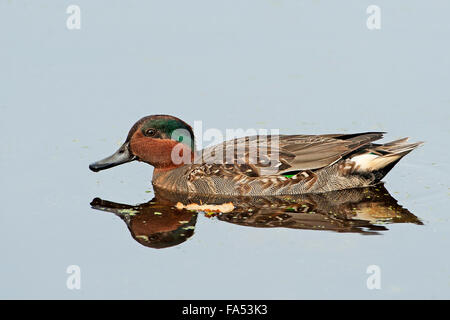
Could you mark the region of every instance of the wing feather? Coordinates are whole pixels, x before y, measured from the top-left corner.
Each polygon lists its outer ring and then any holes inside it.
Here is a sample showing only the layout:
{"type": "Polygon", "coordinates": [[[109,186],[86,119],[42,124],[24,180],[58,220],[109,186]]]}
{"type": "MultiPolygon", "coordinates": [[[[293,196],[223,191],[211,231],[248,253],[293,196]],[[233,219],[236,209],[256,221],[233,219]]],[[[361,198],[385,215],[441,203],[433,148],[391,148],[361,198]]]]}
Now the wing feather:
{"type": "Polygon", "coordinates": [[[278,174],[282,174],[286,172],[318,169],[326,167],[335,163],[350,153],[369,146],[372,142],[380,139],[384,136],[382,132],[363,132],[365,133],[349,134],[307,135],[282,135],[274,137],[268,136],[261,141],[257,136],[239,138],[232,140],[226,141],[220,144],[203,149],[203,162],[210,163],[220,161],[217,156],[221,152],[222,159],[228,163],[251,163],[254,170],[259,170],[270,165],[278,167],[278,174]],[[278,143],[272,143],[274,138],[278,138],[278,143]]]}

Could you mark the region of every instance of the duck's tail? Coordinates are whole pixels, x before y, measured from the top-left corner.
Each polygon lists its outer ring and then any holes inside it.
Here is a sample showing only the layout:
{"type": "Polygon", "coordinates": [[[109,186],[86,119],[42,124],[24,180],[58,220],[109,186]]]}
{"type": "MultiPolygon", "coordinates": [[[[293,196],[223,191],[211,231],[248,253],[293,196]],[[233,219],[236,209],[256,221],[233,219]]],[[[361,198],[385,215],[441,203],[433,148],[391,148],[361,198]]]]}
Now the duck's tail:
{"type": "Polygon", "coordinates": [[[424,142],[407,143],[408,138],[396,140],[382,145],[374,144],[370,146],[361,153],[356,154],[350,159],[355,162],[356,171],[363,173],[376,172],[380,179],[386,175],[398,162],[400,159],[423,143],[424,142]]]}

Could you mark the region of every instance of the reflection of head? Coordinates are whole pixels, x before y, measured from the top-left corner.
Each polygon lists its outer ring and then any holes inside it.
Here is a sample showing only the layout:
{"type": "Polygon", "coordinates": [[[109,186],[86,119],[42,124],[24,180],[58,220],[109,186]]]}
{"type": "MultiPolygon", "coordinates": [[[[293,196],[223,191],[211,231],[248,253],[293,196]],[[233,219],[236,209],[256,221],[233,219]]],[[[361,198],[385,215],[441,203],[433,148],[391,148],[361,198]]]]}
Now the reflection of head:
{"type": "Polygon", "coordinates": [[[131,217],[128,227],[134,239],[141,244],[145,246],[159,249],[160,248],[166,248],[180,244],[185,241],[193,235],[195,226],[197,219],[197,214],[190,213],[177,215],[167,213],[163,213],[150,221],[144,220],[148,217],[155,216],[153,212],[149,215],[144,214],[131,217]],[[153,221],[158,219],[161,221],[153,221]],[[189,220],[183,220],[189,218],[189,220]]]}
{"type": "Polygon", "coordinates": [[[195,226],[197,219],[197,213],[186,210],[181,210],[174,208],[171,204],[164,201],[158,201],[154,199],[149,202],[134,206],[130,205],[117,203],[95,198],[91,203],[92,207],[99,210],[111,212],[120,217],[127,225],[132,236],[136,241],[145,246],[155,248],[164,248],[177,245],[185,241],[193,235],[195,226]]]}

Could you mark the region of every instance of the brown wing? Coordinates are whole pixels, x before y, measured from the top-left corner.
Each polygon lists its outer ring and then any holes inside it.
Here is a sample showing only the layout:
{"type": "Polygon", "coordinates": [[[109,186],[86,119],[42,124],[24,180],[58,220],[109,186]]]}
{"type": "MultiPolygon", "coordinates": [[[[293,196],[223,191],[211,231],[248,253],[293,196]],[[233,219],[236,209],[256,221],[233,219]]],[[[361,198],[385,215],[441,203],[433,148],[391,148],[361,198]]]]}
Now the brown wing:
{"type": "MultiPolygon", "coordinates": [[[[260,174],[262,168],[273,167],[277,168],[277,174],[282,174],[287,172],[319,169],[330,165],[341,159],[346,155],[367,145],[374,141],[382,138],[383,132],[365,132],[367,133],[347,134],[311,135],[287,135],[260,137],[254,136],[234,139],[203,149],[203,161],[206,163],[217,163],[240,164],[249,164],[254,174],[260,174]]],[[[248,166],[245,165],[246,171],[249,171],[248,166]]]]}

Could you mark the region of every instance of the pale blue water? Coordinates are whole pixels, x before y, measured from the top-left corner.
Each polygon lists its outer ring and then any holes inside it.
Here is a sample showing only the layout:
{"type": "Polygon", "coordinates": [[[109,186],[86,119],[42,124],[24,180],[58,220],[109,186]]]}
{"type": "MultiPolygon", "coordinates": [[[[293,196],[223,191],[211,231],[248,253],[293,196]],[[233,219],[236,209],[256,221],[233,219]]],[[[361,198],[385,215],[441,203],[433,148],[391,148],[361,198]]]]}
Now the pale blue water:
{"type": "Polygon", "coordinates": [[[0,156],[2,203],[0,211],[0,298],[148,298],[152,299],[179,298],[291,299],[304,298],[450,298],[449,176],[450,56],[448,12],[450,5],[447,1],[376,1],[381,8],[382,30],[369,31],[366,26],[368,1],[319,2],[315,1],[84,1],[77,1],[82,13],[81,30],[68,31],[66,25],[68,1],[0,1],[0,156]],[[423,221],[424,225],[405,223],[391,224],[378,236],[307,230],[244,227],[199,215],[194,235],[181,245],[159,250],[146,247],[133,240],[124,223],[116,216],[91,209],[90,203],[95,197],[133,205],[151,200],[151,167],[135,162],[95,174],[88,170],[88,164],[112,153],[125,138],[130,126],[142,116],[159,113],[172,114],[190,123],[201,119],[204,128],[277,128],[284,134],[352,132],[379,130],[388,132],[384,141],[410,136],[413,141],[424,140],[426,144],[406,157],[386,178],[386,188],[399,203],[423,221]],[[70,290],[66,288],[66,267],[77,264],[81,269],[81,290],[70,290]],[[366,284],[368,265],[378,265],[381,270],[381,290],[368,290],[366,284]]]}

